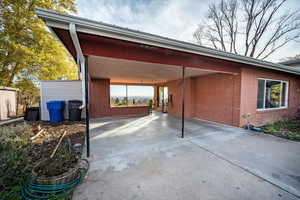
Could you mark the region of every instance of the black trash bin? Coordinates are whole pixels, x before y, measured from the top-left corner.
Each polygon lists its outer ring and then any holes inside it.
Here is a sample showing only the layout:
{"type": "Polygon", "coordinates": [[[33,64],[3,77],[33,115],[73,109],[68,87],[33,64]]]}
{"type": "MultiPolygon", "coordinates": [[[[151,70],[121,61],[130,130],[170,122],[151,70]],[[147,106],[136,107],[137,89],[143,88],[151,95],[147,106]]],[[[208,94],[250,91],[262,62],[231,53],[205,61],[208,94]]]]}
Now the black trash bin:
{"type": "Polygon", "coordinates": [[[29,121],[38,121],[39,119],[39,112],[40,108],[38,107],[29,107],[31,108],[27,108],[25,112],[24,120],[29,121]]]}
{"type": "Polygon", "coordinates": [[[80,121],[81,119],[81,115],[82,109],[80,109],[81,104],[82,106],[82,101],[78,100],[72,100],[68,101],[68,106],[69,120],[72,121],[80,121]]]}

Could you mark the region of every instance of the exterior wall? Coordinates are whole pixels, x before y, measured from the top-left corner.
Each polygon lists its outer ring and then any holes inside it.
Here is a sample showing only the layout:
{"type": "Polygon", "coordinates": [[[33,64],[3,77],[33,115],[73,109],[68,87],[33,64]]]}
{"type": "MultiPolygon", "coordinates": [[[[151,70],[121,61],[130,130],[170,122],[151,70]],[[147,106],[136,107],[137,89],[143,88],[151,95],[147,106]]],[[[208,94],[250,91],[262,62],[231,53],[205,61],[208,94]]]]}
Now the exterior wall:
{"type": "Polygon", "coordinates": [[[108,79],[92,79],[89,84],[90,90],[90,106],[90,112],[91,118],[105,117],[112,116],[143,116],[149,114],[149,111],[148,106],[141,106],[119,107],[111,107],[110,104],[110,80],[108,79]]]}
{"type": "MultiPolygon", "coordinates": [[[[199,117],[209,120],[239,126],[243,126],[246,121],[240,117],[246,113],[252,113],[252,123],[258,125],[282,119],[286,116],[292,116],[296,111],[298,106],[297,99],[299,99],[299,77],[288,75],[283,72],[279,72],[264,70],[253,66],[211,57],[189,53],[148,45],[142,45],[138,43],[82,33],[78,33],[83,53],[87,55],[99,56],[117,58],[155,63],[190,67],[222,73],[229,73],[238,75],[221,74],[223,75],[207,75],[211,78],[202,76],[187,81],[186,92],[186,117],[199,117]],[[256,109],[257,84],[256,79],[262,76],[269,78],[273,78],[286,80],[290,82],[289,105],[288,109],[275,111],[257,112],[256,109]]],[[[173,104],[169,109],[169,113],[179,115],[181,110],[181,98],[180,81],[173,81],[169,83],[169,92],[173,97],[173,104]]],[[[56,28],[52,29],[62,40],[73,56],[76,57],[76,52],[68,31],[56,28]]],[[[105,99],[104,104],[96,106],[96,102],[93,102],[91,106],[96,108],[99,114],[106,115],[111,112],[106,103],[110,100],[105,99]]],[[[91,92],[91,101],[98,101],[102,98],[100,94],[95,94],[91,92]]],[[[91,85],[91,90],[96,89],[91,85]]],[[[107,92],[103,92],[104,98],[107,92]]]]}
{"type": "Polygon", "coordinates": [[[202,76],[198,77],[195,82],[195,95],[194,99],[195,103],[195,117],[207,120],[225,124],[239,126],[240,92],[240,75],[222,74],[210,74],[212,75],[202,76]]]}
{"type": "Polygon", "coordinates": [[[10,118],[16,116],[17,102],[17,91],[13,89],[15,88],[9,89],[8,89],[2,88],[4,89],[0,89],[0,120],[5,120],[10,118]]]}
{"type": "MultiPolygon", "coordinates": [[[[225,124],[239,126],[239,116],[240,94],[240,76],[236,75],[216,73],[217,74],[212,74],[201,76],[186,79],[185,84],[185,116],[190,118],[194,117],[225,124]]],[[[173,81],[166,84],[168,87],[169,95],[172,95],[172,102],[169,102],[168,110],[170,114],[177,115],[181,115],[182,95],[182,83],[181,79],[176,81],[173,81]]]]}
{"type": "MultiPolygon", "coordinates": [[[[169,101],[168,106],[168,113],[179,116],[180,114],[181,116],[182,108],[182,80],[174,80],[176,81],[171,81],[165,84],[168,88],[169,101]],[[172,96],[172,98],[169,97],[172,96]]],[[[194,88],[194,79],[192,78],[187,78],[185,81],[185,117],[189,117],[190,118],[194,117],[194,91],[192,91],[192,88],[194,88]]]]}
{"type": "MultiPolygon", "coordinates": [[[[65,117],[67,120],[68,118],[67,103],[68,100],[82,100],[82,92],[81,87],[82,89],[81,81],[77,80],[68,80],[64,81],[60,80],[52,80],[50,81],[41,81],[40,89],[41,105],[40,103],[41,113],[41,120],[49,120],[49,114],[48,112],[46,103],[49,101],[54,100],[63,100],[66,102],[65,117]]],[[[83,110],[82,115],[82,117],[85,117],[85,114],[83,110]]]]}
{"type": "MultiPolygon", "coordinates": [[[[258,126],[281,120],[285,120],[294,117],[297,111],[300,107],[300,81],[299,77],[283,73],[273,72],[275,71],[257,69],[257,68],[245,67],[241,69],[241,73],[237,75],[217,73],[186,79],[185,92],[185,117],[193,117],[230,125],[239,126],[241,127],[247,124],[247,120],[242,117],[245,113],[251,113],[250,123],[258,126]],[[257,95],[257,78],[263,78],[287,81],[289,82],[288,108],[264,111],[256,111],[257,95]]],[[[172,95],[172,102],[169,102],[168,110],[170,114],[177,115],[177,116],[181,115],[182,95],[182,88],[181,80],[168,82],[167,84],[169,91],[169,95],[172,95]]]]}
{"type": "Polygon", "coordinates": [[[149,114],[149,107],[147,106],[131,106],[129,107],[111,107],[111,113],[110,111],[111,116],[144,116],[149,114]]]}
{"type": "MultiPolygon", "coordinates": [[[[251,113],[250,123],[258,126],[277,121],[281,120],[285,120],[293,117],[299,108],[300,104],[300,81],[299,77],[287,74],[253,68],[242,68],[241,91],[241,109],[240,116],[246,113],[251,113]],[[256,111],[257,101],[257,89],[258,85],[257,80],[259,78],[263,78],[279,80],[287,81],[289,82],[288,95],[288,108],[284,109],[280,109],[264,111],[256,111]]],[[[240,120],[240,126],[246,125],[247,121],[241,117],[240,120]]]]}
{"type": "Polygon", "coordinates": [[[90,92],[89,90],[90,96],[89,100],[90,106],[90,114],[92,118],[98,117],[102,117],[111,116],[110,111],[110,80],[108,79],[92,79],[90,82],[89,87],[90,85],[90,92]]]}

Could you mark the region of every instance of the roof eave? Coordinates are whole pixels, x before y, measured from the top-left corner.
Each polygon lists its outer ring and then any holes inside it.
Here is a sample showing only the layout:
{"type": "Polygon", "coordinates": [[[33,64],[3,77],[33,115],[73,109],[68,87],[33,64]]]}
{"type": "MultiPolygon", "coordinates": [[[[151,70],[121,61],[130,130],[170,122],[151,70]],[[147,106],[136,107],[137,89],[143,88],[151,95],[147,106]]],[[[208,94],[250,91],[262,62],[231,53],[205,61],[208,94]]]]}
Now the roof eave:
{"type": "Polygon", "coordinates": [[[149,45],[180,51],[212,57],[235,62],[252,65],[264,68],[300,75],[300,70],[294,69],[284,65],[260,60],[248,57],[216,50],[204,47],[194,44],[176,40],[138,31],[131,30],[116,26],[106,24],[69,15],[64,15],[43,9],[37,8],[37,15],[44,20],[47,26],[57,28],[68,30],[69,28],[69,23],[73,23],[76,24],[77,31],[80,32],[123,40],[149,45]]]}

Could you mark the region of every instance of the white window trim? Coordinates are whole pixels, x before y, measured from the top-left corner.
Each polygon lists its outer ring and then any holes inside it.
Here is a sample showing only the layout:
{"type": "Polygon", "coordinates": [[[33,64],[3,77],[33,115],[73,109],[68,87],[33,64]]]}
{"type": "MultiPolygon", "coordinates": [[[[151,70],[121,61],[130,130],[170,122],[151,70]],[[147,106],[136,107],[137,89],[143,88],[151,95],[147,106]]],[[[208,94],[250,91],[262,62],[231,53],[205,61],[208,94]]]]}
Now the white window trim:
{"type": "MultiPolygon", "coordinates": [[[[266,81],[264,83],[264,93],[263,106],[264,108],[256,108],[257,111],[264,111],[277,110],[284,109],[288,108],[289,88],[289,82],[287,81],[271,79],[263,78],[258,78],[258,80],[262,80],[266,81]],[[282,95],[282,91],[284,90],[281,90],[280,95],[280,107],[276,108],[265,108],[265,104],[266,92],[266,82],[268,81],[277,81],[281,83],[281,89],[282,87],[283,83],[286,83],[286,88],[285,95],[286,97],[285,102],[285,106],[281,106],[282,95]]],[[[257,107],[257,105],[255,106],[257,107]]]]}

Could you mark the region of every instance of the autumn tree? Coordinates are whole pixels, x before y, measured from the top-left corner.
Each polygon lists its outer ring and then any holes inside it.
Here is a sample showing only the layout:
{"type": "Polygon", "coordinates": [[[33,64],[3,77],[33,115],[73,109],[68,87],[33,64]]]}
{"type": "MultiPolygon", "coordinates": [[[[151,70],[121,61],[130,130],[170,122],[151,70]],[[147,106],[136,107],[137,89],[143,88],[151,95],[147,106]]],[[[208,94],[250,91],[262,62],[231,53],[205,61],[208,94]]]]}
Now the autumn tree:
{"type": "Polygon", "coordinates": [[[207,16],[204,22],[200,23],[197,29],[194,33],[194,37],[199,44],[220,50],[233,53],[260,59],[266,59],[276,51],[293,40],[299,39],[300,35],[300,19],[299,10],[293,11],[287,11],[283,12],[283,6],[286,4],[287,0],[220,0],[218,3],[214,2],[209,5],[207,16]]]}
{"type": "Polygon", "coordinates": [[[0,64],[0,86],[19,87],[24,94],[31,89],[29,87],[36,87],[31,90],[36,90],[37,84],[39,80],[68,79],[75,79],[77,76],[76,72],[77,68],[72,58],[59,41],[50,32],[42,21],[35,14],[35,8],[39,7],[55,11],[61,13],[76,12],[74,0],[61,0],[57,1],[39,0],[1,0],[0,3],[0,64]]]}

